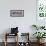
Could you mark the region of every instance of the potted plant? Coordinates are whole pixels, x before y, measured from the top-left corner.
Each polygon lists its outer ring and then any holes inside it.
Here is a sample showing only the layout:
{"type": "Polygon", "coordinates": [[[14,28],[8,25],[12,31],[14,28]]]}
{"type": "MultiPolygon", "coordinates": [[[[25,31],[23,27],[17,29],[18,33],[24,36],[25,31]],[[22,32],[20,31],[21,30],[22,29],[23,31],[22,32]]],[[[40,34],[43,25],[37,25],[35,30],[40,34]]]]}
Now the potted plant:
{"type": "Polygon", "coordinates": [[[40,29],[45,29],[45,26],[41,26],[40,29]]]}
{"type": "Polygon", "coordinates": [[[37,30],[41,29],[45,29],[45,26],[41,26],[33,25],[31,26],[37,30]]]}
{"type": "Polygon", "coordinates": [[[43,38],[46,38],[43,36],[46,36],[45,34],[46,34],[45,32],[36,32],[33,34],[37,39],[38,43],[42,43],[39,41],[43,38]]]}
{"type": "Polygon", "coordinates": [[[39,30],[39,29],[37,25],[33,25],[31,26],[37,30],[39,30]]]}

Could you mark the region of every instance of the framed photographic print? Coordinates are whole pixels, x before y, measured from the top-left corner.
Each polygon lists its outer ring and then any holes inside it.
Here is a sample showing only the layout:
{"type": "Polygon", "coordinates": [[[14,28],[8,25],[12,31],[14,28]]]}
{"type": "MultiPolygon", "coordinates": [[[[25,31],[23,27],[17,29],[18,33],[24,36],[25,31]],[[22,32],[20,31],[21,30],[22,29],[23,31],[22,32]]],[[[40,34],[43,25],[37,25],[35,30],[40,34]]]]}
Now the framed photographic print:
{"type": "Polygon", "coordinates": [[[24,17],[24,10],[10,10],[10,16],[13,17],[24,17]]]}

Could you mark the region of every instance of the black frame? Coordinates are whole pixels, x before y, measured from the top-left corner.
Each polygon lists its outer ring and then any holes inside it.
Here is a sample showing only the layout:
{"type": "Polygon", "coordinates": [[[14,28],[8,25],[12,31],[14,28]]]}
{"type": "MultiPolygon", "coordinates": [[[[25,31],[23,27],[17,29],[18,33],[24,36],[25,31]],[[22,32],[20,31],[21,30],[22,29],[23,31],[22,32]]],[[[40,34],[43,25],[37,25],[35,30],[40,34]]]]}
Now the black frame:
{"type": "Polygon", "coordinates": [[[24,10],[10,10],[10,16],[13,17],[24,17],[24,10]]]}

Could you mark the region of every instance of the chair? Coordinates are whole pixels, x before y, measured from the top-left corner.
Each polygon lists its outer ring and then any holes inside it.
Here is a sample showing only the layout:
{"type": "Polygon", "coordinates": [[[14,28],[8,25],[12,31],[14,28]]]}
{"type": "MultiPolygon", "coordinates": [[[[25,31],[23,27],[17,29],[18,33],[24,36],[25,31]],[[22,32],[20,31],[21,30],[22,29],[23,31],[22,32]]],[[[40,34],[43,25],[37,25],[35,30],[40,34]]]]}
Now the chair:
{"type": "Polygon", "coordinates": [[[20,42],[19,45],[20,46],[30,46],[29,37],[29,33],[21,33],[22,40],[26,38],[28,40],[20,42]]]}
{"type": "MultiPolygon", "coordinates": [[[[12,34],[14,35],[7,33],[5,35],[5,46],[7,46],[8,45],[7,38],[11,38],[9,37],[11,36],[17,36],[16,46],[18,46],[18,34],[12,34]],[[10,36],[8,37],[6,36],[10,36]]],[[[15,38],[15,40],[16,40],[16,39],[15,38]]]]}
{"type": "Polygon", "coordinates": [[[18,27],[15,28],[11,28],[11,33],[5,33],[5,46],[7,46],[8,45],[7,38],[9,38],[13,36],[17,36],[17,39],[14,40],[17,40],[16,45],[17,46],[18,46],[18,27]]]}

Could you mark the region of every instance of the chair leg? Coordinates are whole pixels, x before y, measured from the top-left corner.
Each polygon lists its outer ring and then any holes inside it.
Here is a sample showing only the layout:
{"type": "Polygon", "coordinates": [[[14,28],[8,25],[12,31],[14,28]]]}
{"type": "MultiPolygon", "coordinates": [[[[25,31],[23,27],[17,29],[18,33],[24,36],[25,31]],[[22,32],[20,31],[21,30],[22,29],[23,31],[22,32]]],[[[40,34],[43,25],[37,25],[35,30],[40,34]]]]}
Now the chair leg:
{"type": "Polygon", "coordinates": [[[5,46],[7,46],[7,34],[5,34],[5,40],[4,43],[5,41],[5,46]]]}
{"type": "Polygon", "coordinates": [[[7,46],[7,42],[5,40],[5,46],[7,46]]]}

